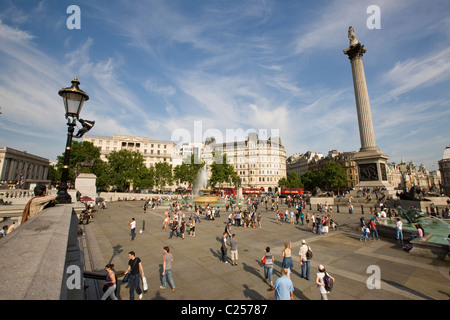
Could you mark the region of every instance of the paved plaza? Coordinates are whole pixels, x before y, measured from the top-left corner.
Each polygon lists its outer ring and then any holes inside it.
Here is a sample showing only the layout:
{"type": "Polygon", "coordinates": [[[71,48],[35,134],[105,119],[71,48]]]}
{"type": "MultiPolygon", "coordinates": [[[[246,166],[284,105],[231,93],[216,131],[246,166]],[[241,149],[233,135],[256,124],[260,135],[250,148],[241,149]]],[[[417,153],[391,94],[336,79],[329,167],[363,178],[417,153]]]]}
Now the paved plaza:
{"type": "MultiPolygon", "coordinates": [[[[268,286],[264,281],[264,268],[260,261],[268,245],[275,257],[274,280],[280,276],[282,250],[285,242],[291,241],[294,269],[290,277],[294,285],[294,300],[320,300],[320,295],[314,281],[318,264],[323,264],[336,281],[329,300],[448,300],[450,296],[450,263],[442,260],[415,256],[405,251],[395,240],[382,238],[378,241],[361,242],[358,227],[361,212],[353,214],[333,212],[330,217],[340,225],[337,231],[330,231],[328,235],[316,235],[307,226],[277,223],[274,211],[266,211],[262,207],[262,227],[254,229],[231,226],[232,233],[237,234],[239,259],[237,266],[221,262],[220,246],[228,215],[225,209],[221,209],[221,217],[213,221],[204,220],[196,225],[196,237],[190,237],[186,232],[184,240],[175,237],[169,240],[169,231],[162,230],[165,207],[150,209],[144,214],[143,201],[123,201],[108,204],[108,209],[94,212],[94,218],[85,228],[84,245],[89,247],[90,266],[87,262],[87,269],[103,272],[106,263],[114,263],[116,271],[125,270],[128,262],[128,251],[135,251],[137,257],[141,258],[149,288],[141,300],[274,300],[274,292],[267,291],[268,286]],[[160,273],[164,246],[169,246],[174,259],[172,269],[176,290],[160,289],[160,273]],[[311,264],[311,277],[309,281],[300,277],[300,267],[298,253],[302,238],[310,245],[314,254],[311,264]],[[379,267],[381,278],[381,289],[368,289],[367,281],[373,274],[369,266],[379,267]],[[136,237],[132,242],[128,222],[133,217],[137,220],[136,237]]],[[[129,300],[129,290],[123,283],[120,287],[120,299],[129,300]]],[[[186,218],[190,214],[186,208],[186,218]]]]}

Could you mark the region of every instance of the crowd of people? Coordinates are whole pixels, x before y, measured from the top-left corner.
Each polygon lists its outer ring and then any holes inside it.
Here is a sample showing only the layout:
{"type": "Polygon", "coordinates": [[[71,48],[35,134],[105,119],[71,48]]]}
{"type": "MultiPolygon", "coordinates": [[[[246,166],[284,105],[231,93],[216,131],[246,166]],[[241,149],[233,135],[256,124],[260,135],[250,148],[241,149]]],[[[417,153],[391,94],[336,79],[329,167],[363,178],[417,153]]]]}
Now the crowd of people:
{"type": "MultiPolygon", "coordinates": [[[[280,256],[281,261],[281,276],[274,281],[273,278],[273,273],[275,262],[275,258],[271,251],[270,247],[266,247],[265,253],[260,260],[264,267],[264,280],[269,286],[268,291],[274,291],[276,300],[293,300],[294,287],[291,278],[292,271],[294,268],[294,263],[292,257],[292,242],[286,242],[280,256]]],[[[319,265],[316,275],[315,282],[322,300],[328,300],[328,294],[331,292],[335,279],[331,276],[327,274],[323,265],[319,265]]],[[[303,279],[310,280],[310,264],[312,257],[312,251],[309,245],[306,244],[306,240],[302,240],[298,255],[300,264],[301,275],[299,276],[303,279]]]]}

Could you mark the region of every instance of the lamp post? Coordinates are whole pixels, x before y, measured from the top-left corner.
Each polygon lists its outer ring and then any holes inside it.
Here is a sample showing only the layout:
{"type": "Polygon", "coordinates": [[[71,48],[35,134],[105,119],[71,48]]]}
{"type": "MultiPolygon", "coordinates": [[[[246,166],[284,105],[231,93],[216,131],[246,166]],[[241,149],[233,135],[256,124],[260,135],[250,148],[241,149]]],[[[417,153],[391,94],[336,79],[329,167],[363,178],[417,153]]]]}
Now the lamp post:
{"type": "Polygon", "coordinates": [[[58,93],[63,99],[65,110],[65,116],[68,121],[68,132],[66,146],[62,171],[61,182],[58,188],[56,202],[63,204],[71,203],[71,195],[67,192],[68,186],[67,184],[69,176],[69,172],[70,154],[74,129],[76,125],[76,121],[79,117],[80,112],[85,101],[89,100],[89,96],[83,91],[78,88],[80,83],[76,76],[72,82],[72,86],[70,87],[61,89],[58,93]]]}

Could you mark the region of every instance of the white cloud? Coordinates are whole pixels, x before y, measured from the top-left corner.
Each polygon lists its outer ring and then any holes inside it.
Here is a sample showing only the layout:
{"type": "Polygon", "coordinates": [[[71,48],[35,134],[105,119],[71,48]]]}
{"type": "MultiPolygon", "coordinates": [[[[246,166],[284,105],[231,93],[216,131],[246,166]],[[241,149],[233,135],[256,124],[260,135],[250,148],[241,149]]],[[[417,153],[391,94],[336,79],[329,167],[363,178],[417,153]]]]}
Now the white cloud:
{"type": "Polygon", "coordinates": [[[416,89],[419,88],[424,88],[446,80],[450,79],[450,47],[447,47],[423,57],[412,58],[396,63],[394,67],[386,73],[385,77],[383,77],[387,83],[393,87],[385,96],[383,100],[389,100],[416,89]]]}

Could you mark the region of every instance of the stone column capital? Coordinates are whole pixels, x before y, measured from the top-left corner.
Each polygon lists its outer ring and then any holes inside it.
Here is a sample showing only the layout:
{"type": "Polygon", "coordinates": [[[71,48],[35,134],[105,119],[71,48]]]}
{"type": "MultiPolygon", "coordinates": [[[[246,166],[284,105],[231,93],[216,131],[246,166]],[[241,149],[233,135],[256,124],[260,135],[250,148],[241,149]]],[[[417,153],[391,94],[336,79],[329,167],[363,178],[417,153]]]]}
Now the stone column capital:
{"type": "Polygon", "coordinates": [[[348,48],[342,51],[346,54],[350,60],[351,60],[358,57],[358,58],[362,58],[363,54],[366,52],[366,48],[360,42],[356,43],[358,44],[352,45],[348,48]]]}

